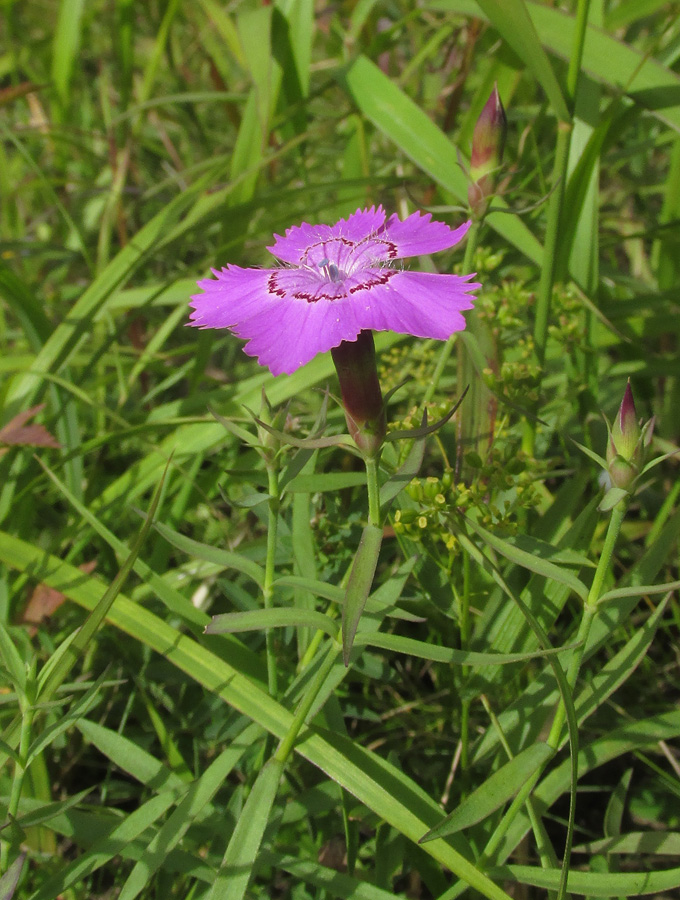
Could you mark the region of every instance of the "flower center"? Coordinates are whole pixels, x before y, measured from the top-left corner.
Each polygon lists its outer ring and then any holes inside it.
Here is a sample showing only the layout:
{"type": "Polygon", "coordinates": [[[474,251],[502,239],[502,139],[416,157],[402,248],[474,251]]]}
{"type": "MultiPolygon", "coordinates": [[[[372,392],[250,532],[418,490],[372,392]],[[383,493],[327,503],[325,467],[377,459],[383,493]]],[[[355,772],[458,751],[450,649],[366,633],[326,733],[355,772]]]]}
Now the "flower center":
{"type": "Polygon", "coordinates": [[[326,279],[334,283],[340,283],[343,279],[341,273],[337,266],[324,257],[318,264],[318,266],[326,279]]]}

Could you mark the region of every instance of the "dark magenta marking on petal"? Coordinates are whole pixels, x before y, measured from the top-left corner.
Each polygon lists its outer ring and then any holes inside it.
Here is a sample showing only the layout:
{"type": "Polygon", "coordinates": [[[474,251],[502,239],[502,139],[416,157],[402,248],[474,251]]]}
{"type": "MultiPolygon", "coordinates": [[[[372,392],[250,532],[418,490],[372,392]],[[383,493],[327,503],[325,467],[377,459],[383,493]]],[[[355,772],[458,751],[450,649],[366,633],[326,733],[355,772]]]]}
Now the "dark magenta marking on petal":
{"type": "Polygon", "coordinates": [[[398,274],[398,270],[386,268],[381,270],[365,270],[365,277],[358,283],[345,289],[344,293],[337,293],[337,287],[343,282],[329,282],[336,286],[336,292],[327,292],[323,290],[322,282],[319,283],[319,288],[313,292],[306,290],[288,290],[279,284],[278,272],[272,272],[267,281],[267,289],[269,294],[283,299],[290,298],[297,300],[303,300],[309,303],[315,303],[322,299],[332,302],[363,292],[368,292],[373,288],[387,283],[394,275],[398,274]]]}

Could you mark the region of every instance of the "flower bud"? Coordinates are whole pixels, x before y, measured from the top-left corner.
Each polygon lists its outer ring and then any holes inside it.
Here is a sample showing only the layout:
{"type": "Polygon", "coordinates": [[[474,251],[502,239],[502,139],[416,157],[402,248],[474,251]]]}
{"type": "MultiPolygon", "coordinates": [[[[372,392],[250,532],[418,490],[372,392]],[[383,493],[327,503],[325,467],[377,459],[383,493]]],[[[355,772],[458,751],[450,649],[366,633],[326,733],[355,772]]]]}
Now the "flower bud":
{"type": "MultiPolygon", "coordinates": [[[[259,413],[259,419],[265,424],[279,431],[284,430],[288,410],[286,406],[275,411],[269,401],[263,388],[261,394],[261,403],[259,413]]],[[[258,436],[266,459],[272,459],[280,447],[280,443],[279,439],[266,429],[258,425],[258,436]]]]}
{"type": "Polygon", "coordinates": [[[375,457],[379,452],[386,434],[386,418],[384,404],[377,372],[374,341],[371,330],[362,330],[355,341],[344,341],[330,351],[339,379],[345,415],[350,434],[361,451],[368,457],[375,457]]]}
{"type": "Polygon", "coordinates": [[[507,119],[498,92],[496,84],[483,109],[475,126],[473,134],[470,170],[470,184],[468,188],[468,199],[473,215],[478,218],[482,216],[495,189],[496,177],[502,161],[507,131],[507,119]]]}
{"type": "Polygon", "coordinates": [[[631,491],[645,463],[646,452],[652,439],[654,418],[651,419],[641,427],[638,420],[630,383],[628,381],[619,410],[612,426],[608,425],[608,435],[606,455],[607,469],[613,486],[626,490],[631,491]]]}

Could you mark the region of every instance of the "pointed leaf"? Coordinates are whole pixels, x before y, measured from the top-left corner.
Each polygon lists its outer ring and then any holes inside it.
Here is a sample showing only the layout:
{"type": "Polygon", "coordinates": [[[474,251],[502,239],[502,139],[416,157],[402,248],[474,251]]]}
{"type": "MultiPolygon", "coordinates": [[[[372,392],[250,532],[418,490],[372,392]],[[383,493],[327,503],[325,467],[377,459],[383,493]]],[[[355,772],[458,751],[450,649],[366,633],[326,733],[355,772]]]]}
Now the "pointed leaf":
{"type": "Polygon", "coordinates": [[[342,617],[342,627],[343,659],[346,667],[349,663],[349,657],[359,621],[371,589],[376,568],[383,535],[383,528],[368,524],[364,529],[351,571],[345,594],[342,617]]]}
{"type": "Polygon", "coordinates": [[[12,900],[17,885],[23,870],[26,854],[22,852],[12,863],[0,879],[0,900],[12,900]]]}
{"type": "Polygon", "coordinates": [[[539,742],[527,748],[491,775],[487,779],[438,825],[425,834],[419,843],[423,843],[436,838],[442,838],[482,821],[516,795],[534,773],[540,771],[556,752],[546,744],[539,742]]]}
{"type": "Polygon", "coordinates": [[[230,613],[213,616],[211,622],[205,627],[205,633],[211,634],[228,633],[234,633],[257,630],[263,630],[276,627],[303,626],[321,630],[333,637],[337,636],[338,626],[334,621],[326,615],[315,610],[294,608],[271,607],[252,611],[230,613]]]}
{"type": "Polygon", "coordinates": [[[230,839],[219,873],[206,900],[241,900],[245,896],[278,787],[283,770],[283,763],[272,758],[259,772],[230,839]]]}

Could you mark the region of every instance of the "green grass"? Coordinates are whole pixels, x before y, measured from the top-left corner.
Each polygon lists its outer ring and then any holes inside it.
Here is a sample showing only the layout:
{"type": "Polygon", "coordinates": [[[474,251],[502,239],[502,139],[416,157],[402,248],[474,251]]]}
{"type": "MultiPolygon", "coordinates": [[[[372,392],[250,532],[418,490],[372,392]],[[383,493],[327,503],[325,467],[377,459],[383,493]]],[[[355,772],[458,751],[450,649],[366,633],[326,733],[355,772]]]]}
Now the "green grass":
{"type": "Polygon", "coordinates": [[[2,898],[339,898],[674,897],[680,887],[677,673],[679,488],[678,225],[680,210],[680,31],[673,3],[653,1],[438,0],[429,3],[195,2],[5,2],[0,82],[0,424],[26,427],[19,441],[0,430],[0,879],[2,898]],[[455,226],[467,217],[466,165],[475,121],[496,81],[510,121],[499,195],[466,250],[419,261],[429,271],[475,271],[483,287],[468,327],[450,347],[387,333],[375,336],[384,393],[406,380],[389,404],[389,431],[417,429],[426,396],[429,422],[444,416],[469,383],[461,409],[435,435],[386,444],[379,472],[384,528],[350,573],[364,529],[376,531],[376,484],[370,523],[363,466],[348,446],[289,446],[262,455],[262,389],[293,437],[345,431],[330,353],[276,380],[227,332],[186,330],[189,295],[213,265],[269,266],[271,236],[301,222],[330,222],[372,203],[404,215],[420,207],[455,226]],[[640,417],[656,416],[651,456],[670,455],[640,478],[635,495],[603,512],[598,462],[629,377],[640,417]],[[346,668],[340,642],[343,603],[358,628],[346,668]]]}

